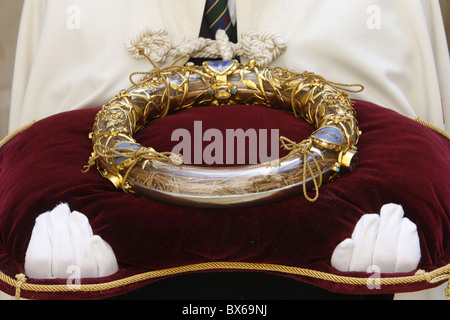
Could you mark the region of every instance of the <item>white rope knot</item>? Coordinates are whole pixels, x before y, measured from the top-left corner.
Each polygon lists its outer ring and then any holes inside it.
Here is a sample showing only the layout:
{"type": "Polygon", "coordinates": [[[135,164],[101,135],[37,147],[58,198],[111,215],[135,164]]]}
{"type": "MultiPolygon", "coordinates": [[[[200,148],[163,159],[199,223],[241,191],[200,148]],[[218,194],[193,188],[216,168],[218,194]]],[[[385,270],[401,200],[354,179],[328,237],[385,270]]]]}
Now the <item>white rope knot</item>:
{"type": "Polygon", "coordinates": [[[235,54],[235,50],[234,45],[233,43],[229,41],[229,37],[228,36],[224,30],[218,30],[216,34],[216,40],[218,53],[224,61],[225,60],[231,60],[235,54]]]}
{"type": "Polygon", "coordinates": [[[194,58],[221,58],[224,60],[229,60],[236,56],[245,57],[263,65],[268,65],[275,59],[285,52],[287,48],[286,43],[282,36],[276,33],[261,33],[254,31],[249,31],[242,33],[240,42],[236,44],[231,42],[224,30],[219,30],[216,34],[216,40],[201,38],[186,41],[180,44],[176,44],[170,41],[168,34],[165,30],[148,28],[129,38],[127,42],[127,47],[133,58],[142,59],[141,50],[154,61],[158,63],[163,63],[169,57],[179,57],[184,55],[188,55],[194,58]]]}
{"type": "Polygon", "coordinates": [[[178,51],[173,55],[184,56],[182,55],[187,55],[192,56],[196,52],[200,51],[204,48],[207,47],[207,39],[203,38],[198,38],[198,39],[187,41],[182,43],[174,49],[172,50],[174,51],[178,51]]]}
{"type": "Polygon", "coordinates": [[[154,61],[158,63],[164,62],[168,54],[172,47],[172,44],[169,39],[168,34],[165,30],[157,29],[152,29],[148,28],[134,36],[130,38],[127,44],[127,48],[132,54],[134,58],[139,59],[141,58],[140,49],[144,50],[144,53],[150,57],[154,61]]]}
{"type": "Polygon", "coordinates": [[[276,33],[260,33],[253,31],[247,31],[241,35],[241,41],[238,45],[239,49],[243,51],[240,53],[248,58],[248,59],[253,60],[263,65],[267,65],[286,51],[287,47],[286,43],[283,37],[276,33]]]}

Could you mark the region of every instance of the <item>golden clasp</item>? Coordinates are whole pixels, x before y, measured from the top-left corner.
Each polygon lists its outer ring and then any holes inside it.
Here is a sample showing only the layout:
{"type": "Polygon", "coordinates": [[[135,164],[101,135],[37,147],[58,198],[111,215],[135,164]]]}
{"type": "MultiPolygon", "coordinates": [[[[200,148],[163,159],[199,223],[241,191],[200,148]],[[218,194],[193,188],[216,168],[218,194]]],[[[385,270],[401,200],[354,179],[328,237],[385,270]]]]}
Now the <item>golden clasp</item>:
{"type": "Polygon", "coordinates": [[[229,99],[232,95],[237,93],[237,88],[233,85],[228,82],[228,76],[229,76],[235,73],[239,64],[238,62],[233,60],[234,61],[210,61],[204,62],[203,67],[204,72],[210,75],[212,84],[209,93],[214,95],[215,98],[219,100],[225,100],[229,99]]]}

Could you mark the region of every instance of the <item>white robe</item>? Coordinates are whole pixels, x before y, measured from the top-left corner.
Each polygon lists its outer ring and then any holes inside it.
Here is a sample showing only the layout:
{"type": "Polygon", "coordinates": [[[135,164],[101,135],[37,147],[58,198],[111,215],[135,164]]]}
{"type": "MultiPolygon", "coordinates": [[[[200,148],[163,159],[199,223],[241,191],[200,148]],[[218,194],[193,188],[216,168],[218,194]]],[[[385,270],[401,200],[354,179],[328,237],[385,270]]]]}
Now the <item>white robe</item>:
{"type": "MultiPolygon", "coordinates": [[[[450,132],[450,64],[444,29],[438,0],[236,0],[238,34],[248,30],[280,33],[287,42],[287,51],[271,64],[286,67],[301,72],[305,70],[317,73],[332,81],[346,83],[362,83],[366,88],[364,92],[350,97],[370,101],[410,116],[418,116],[450,132]]],[[[198,37],[205,0],[31,0],[26,0],[19,35],[10,114],[10,131],[36,120],[64,111],[103,105],[121,90],[129,87],[128,74],[137,71],[148,71],[152,68],[146,60],[135,61],[124,46],[128,37],[148,27],[166,29],[172,41],[178,43],[198,37]]]]}

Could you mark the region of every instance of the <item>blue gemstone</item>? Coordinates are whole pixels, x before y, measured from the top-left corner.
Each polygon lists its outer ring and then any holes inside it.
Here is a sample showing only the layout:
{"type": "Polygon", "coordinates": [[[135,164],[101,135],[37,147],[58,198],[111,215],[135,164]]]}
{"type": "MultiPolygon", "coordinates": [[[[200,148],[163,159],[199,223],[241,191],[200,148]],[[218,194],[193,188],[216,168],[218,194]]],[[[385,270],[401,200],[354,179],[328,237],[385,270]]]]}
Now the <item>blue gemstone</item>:
{"type": "Polygon", "coordinates": [[[339,145],[340,144],[344,143],[344,139],[342,133],[336,128],[332,127],[325,127],[320,129],[313,133],[312,137],[317,139],[335,144],[339,145]]]}
{"type": "MultiPolygon", "coordinates": [[[[137,151],[141,149],[142,148],[140,145],[133,143],[128,142],[124,142],[117,145],[116,148],[127,149],[129,149],[137,151]]],[[[118,157],[113,159],[115,163],[120,163],[128,159],[125,157],[118,157]]]]}
{"type": "Polygon", "coordinates": [[[225,61],[219,60],[215,61],[209,61],[207,62],[209,67],[215,71],[221,73],[225,71],[229,68],[230,68],[234,61],[230,60],[225,61]]]}

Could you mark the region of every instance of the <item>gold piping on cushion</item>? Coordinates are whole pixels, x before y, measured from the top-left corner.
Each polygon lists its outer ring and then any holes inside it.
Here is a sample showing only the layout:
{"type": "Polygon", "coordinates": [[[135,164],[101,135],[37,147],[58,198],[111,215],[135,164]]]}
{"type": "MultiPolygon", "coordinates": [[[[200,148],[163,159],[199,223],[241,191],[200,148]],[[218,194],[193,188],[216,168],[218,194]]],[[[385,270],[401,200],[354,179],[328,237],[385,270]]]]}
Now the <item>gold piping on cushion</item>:
{"type": "MultiPolygon", "coordinates": [[[[239,270],[256,271],[275,272],[318,279],[340,284],[347,284],[355,286],[366,286],[376,284],[382,286],[391,286],[424,282],[435,284],[448,280],[450,276],[450,264],[429,272],[422,270],[418,270],[415,275],[410,276],[396,277],[364,278],[343,276],[307,269],[282,265],[258,263],[232,262],[209,262],[165,269],[147,272],[109,282],[94,284],[84,284],[73,286],[64,284],[56,285],[47,285],[27,283],[24,275],[20,274],[16,276],[18,280],[14,280],[0,271],[0,281],[16,288],[16,299],[20,300],[20,293],[24,291],[45,293],[84,292],[97,292],[115,289],[143,281],[169,276],[179,275],[191,272],[219,270],[239,270]]],[[[450,300],[450,287],[444,292],[450,300]]]]}
{"type": "Polygon", "coordinates": [[[26,130],[33,125],[36,121],[34,121],[12,132],[5,137],[1,140],[0,141],[0,149],[1,149],[10,141],[19,134],[26,130]]]}
{"type": "Polygon", "coordinates": [[[419,117],[415,117],[405,116],[421,124],[426,127],[427,127],[437,133],[450,140],[450,133],[431,123],[421,119],[419,117]]]}

